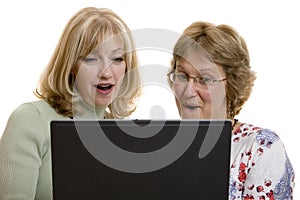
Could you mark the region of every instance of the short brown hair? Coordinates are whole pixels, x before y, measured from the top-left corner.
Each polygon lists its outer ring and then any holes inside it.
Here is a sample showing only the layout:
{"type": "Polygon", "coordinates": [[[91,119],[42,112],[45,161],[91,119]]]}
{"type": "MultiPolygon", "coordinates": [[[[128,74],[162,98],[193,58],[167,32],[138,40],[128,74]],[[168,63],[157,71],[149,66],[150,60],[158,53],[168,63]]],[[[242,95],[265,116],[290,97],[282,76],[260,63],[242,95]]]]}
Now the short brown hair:
{"type": "Polygon", "coordinates": [[[240,111],[245,102],[247,101],[251,93],[256,77],[255,72],[251,70],[249,53],[245,41],[238,33],[235,29],[227,25],[219,25],[217,26],[211,23],[198,21],[193,23],[185,29],[182,35],[175,44],[173,51],[173,58],[171,62],[171,71],[175,70],[176,66],[176,61],[182,57],[190,53],[192,49],[200,46],[206,56],[213,62],[221,66],[226,74],[226,78],[227,82],[226,87],[227,111],[227,118],[234,118],[240,111]]]}

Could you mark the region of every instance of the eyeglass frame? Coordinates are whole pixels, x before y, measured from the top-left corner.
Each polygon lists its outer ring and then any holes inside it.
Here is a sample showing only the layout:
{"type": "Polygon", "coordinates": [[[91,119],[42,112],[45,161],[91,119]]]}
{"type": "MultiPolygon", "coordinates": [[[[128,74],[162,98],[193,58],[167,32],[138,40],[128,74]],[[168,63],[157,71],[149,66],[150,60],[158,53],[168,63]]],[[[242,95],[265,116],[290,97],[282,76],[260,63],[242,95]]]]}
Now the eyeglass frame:
{"type": "Polygon", "coordinates": [[[216,79],[212,79],[211,81],[212,82],[208,84],[203,82],[203,77],[199,76],[193,77],[194,76],[190,76],[182,72],[178,72],[172,71],[167,74],[167,75],[172,83],[177,84],[184,84],[189,83],[187,82],[191,79],[193,79],[194,84],[198,87],[200,86],[201,87],[206,87],[210,85],[213,85],[214,83],[221,82],[227,80],[227,78],[216,79]],[[174,76],[177,74],[181,74],[185,76],[186,78],[185,77],[185,82],[180,83],[176,83],[174,80],[174,76]],[[197,80],[198,78],[198,82],[194,80],[197,80]]]}

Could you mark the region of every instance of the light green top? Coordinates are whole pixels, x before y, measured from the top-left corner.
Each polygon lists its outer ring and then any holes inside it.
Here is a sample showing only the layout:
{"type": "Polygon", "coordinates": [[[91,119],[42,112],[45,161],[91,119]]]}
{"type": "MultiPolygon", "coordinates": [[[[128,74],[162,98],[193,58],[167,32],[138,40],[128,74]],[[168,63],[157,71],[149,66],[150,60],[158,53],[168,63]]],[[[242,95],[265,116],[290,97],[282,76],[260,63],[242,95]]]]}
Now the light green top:
{"type": "MultiPolygon", "coordinates": [[[[45,101],[41,100],[23,104],[16,109],[11,115],[0,141],[0,200],[49,200],[53,199],[52,194],[51,155],[50,142],[50,120],[70,119],[56,113],[54,109],[45,101]]],[[[99,118],[102,118],[104,111],[102,110],[99,118]]]]}

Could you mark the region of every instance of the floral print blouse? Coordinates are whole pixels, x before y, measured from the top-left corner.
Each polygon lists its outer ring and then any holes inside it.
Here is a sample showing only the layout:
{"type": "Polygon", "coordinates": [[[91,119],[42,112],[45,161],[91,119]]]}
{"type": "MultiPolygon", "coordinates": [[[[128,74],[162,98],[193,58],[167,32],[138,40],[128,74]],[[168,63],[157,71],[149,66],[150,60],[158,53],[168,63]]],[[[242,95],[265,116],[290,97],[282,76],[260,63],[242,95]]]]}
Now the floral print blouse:
{"type": "Polygon", "coordinates": [[[241,124],[237,130],[232,135],[230,179],[229,192],[229,199],[232,200],[240,199],[247,200],[289,200],[293,199],[294,177],[295,179],[294,171],[286,153],[284,145],[278,136],[273,132],[271,130],[259,128],[249,124],[241,124]]]}

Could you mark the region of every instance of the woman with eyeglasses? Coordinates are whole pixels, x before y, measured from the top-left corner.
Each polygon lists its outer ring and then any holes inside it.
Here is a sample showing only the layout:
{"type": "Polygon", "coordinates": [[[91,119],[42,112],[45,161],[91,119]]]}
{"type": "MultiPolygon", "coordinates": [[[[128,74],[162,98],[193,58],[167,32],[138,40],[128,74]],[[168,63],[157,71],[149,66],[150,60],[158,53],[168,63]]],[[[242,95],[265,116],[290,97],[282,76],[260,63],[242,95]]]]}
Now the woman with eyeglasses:
{"type": "Polygon", "coordinates": [[[176,104],[180,115],[182,119],[228,119],[232,121],[232,135],[231,158],[229,190],[229,199],[293,199],[294,177],[294,171],[287,155],[284,145],[276,133],[268,129],[255,126],[251,124],[240,122],[236,118],[243,106],[250,96],[256,77],[255,73],[251,70],[248,50],[244,39],[239,35],[235,29],[227,25],[215,25],[211,23],[198,21],[193,23],[185,29],[183,33],[174,46],[170,72],[168,73],[169,83],[175,95],[176,104]]]}
{"type": "Polygon", "coordinates": [[[36,94],[39,100],[22,104],[11,114],[4,132],[0,141],[0,200],[15,200],[19,199],[28,200],[53,200],[52,189],[51,155],[50,140],[50,121],[55,120],[78,119],[92,119],[115,118],[120,119],[128,116],[136,109],[136,101],[140,94],[141,85],[136,52],[131,32],[123,20],[111,10],[104,8],[87,7],[76,12],[66,25],[58,44],[41,78],[40,84],[36,94]]]}

